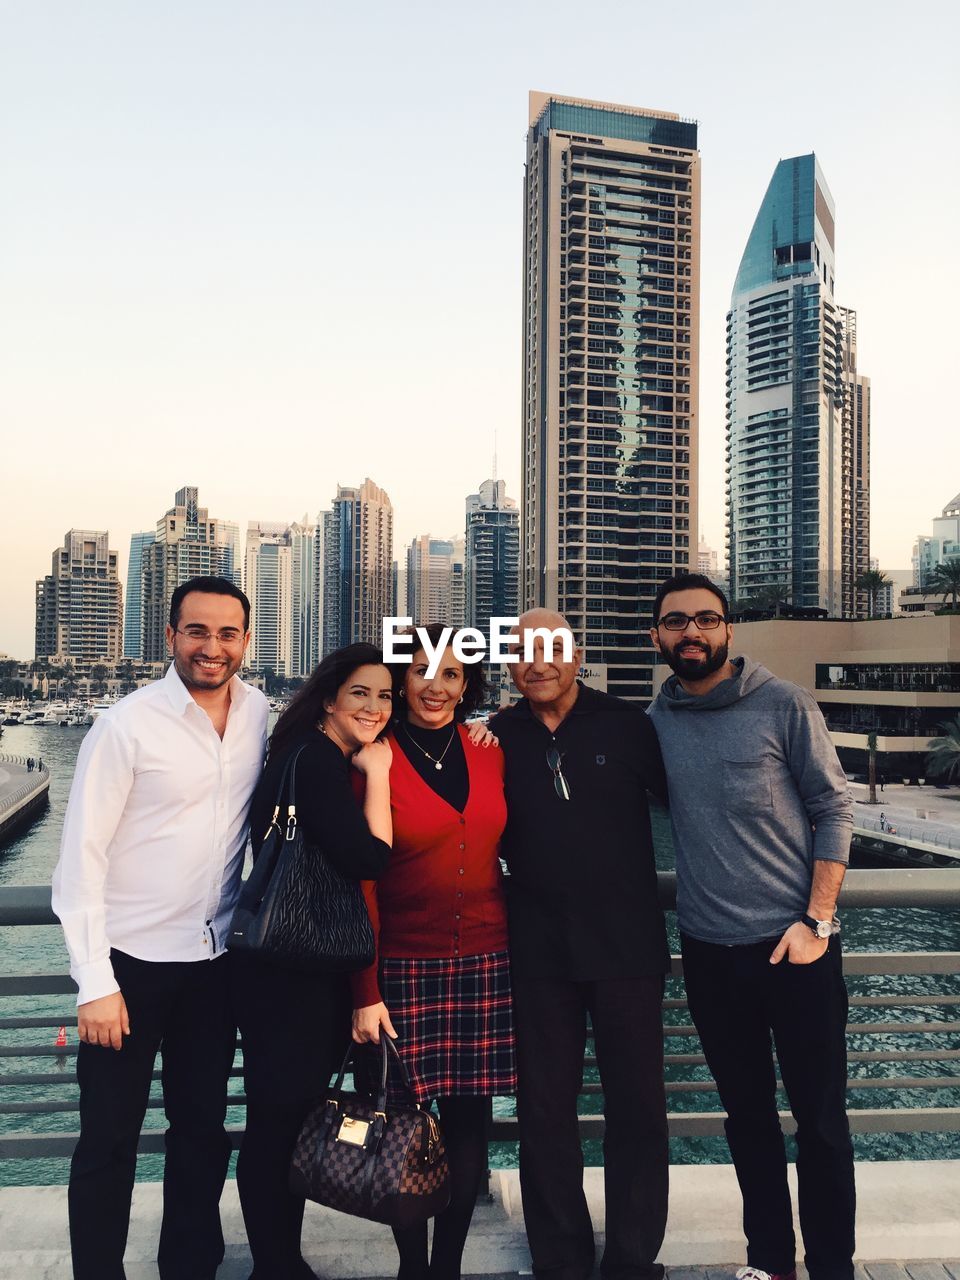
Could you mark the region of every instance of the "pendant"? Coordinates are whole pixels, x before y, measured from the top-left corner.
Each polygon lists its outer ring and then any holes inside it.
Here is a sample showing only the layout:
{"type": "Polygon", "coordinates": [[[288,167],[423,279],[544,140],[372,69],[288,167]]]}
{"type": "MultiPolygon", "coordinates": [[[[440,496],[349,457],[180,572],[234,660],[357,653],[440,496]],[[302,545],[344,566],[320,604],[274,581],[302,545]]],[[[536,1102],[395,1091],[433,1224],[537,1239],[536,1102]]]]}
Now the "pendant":
{"type": "Polygon", "coordinates": [[[435,764],[435,769],[439,771],[440,770],[442,770],[442,764],[439,760],[435,764]]]}

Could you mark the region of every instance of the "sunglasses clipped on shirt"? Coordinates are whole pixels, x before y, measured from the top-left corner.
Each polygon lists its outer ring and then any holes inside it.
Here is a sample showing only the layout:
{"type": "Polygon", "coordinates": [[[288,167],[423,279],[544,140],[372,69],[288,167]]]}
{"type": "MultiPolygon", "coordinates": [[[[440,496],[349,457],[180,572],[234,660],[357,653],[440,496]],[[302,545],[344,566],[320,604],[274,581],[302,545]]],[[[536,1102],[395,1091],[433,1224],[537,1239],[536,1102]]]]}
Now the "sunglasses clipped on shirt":
{"type": "Polygon", "coordinates": [[[679,612],[672,612],[662,616],[656,625],[670,631],[680,632],[685,630],[691,621],[700,630],[714,630],[727,620],[724,616],[714,611],[704,610],[692,615],[679,612]]]}
{"type": "Polygon", "coordinates": [[[554,776],[554,787],[559,798],[566,801],[571,799],[570,786],[561,769],[561,754],[554,746],[546,750],[546,761],[554,776]]]}

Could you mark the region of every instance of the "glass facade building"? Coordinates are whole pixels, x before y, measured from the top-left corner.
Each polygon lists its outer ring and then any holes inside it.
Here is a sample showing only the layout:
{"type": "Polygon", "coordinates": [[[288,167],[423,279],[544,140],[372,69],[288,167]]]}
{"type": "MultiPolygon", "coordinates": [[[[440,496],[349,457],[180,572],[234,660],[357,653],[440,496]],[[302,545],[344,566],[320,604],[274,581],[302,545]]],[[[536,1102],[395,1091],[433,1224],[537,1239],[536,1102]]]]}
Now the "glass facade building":
{"type": "Polygon", "coordinates": [[[531,93],[526,155],[524,225],[522,600],[525,607],[541,606],[563,612],[584,644],[589,664],[606,664],[609,692],[645,701],[652,696],[653,651],[647,633],[657,582],[690,567],[697,546],[696,501],[698,402],[700,166],[696,125],[671,114],[531,93]]]}
{"type": "Polygon", "coordinates": [[[155,540],[155,533],[151,531],[132,533],[128,563],[123,636],[123,657],[133,659],[141,659],[143,643],[142,628],[142,565],[144,548],[151,545],[155,540]]]}
{"type": "Polygon", "coordinates": [[[815,154],[783,160],[777,165],[749,237],[735,282],[727,324],[727,538],[731,596],[744,603],[772,587],[796,605],[825,608],[833,617],[865,615],[868,601],[855,582],[869,568],[869,445],[870,385],[857,368],[856,313],[835,303],[834,204],[815,154]]]}

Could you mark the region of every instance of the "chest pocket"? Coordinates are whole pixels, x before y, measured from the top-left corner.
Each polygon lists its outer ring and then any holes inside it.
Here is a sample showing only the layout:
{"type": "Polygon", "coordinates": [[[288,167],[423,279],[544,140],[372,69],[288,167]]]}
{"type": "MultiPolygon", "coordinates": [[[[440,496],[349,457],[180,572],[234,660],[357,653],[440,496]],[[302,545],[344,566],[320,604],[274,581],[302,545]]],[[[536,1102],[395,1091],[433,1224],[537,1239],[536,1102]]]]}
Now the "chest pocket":
{"type": "Polygon", "coordinates": [[[724,806],[729,813],[743,815],[755,813],[759,810],[769,810],[772,806],[772,773],[770,761],[763,757],[748,759],[723,759],[722,764],[722,790],[724,806]]]}

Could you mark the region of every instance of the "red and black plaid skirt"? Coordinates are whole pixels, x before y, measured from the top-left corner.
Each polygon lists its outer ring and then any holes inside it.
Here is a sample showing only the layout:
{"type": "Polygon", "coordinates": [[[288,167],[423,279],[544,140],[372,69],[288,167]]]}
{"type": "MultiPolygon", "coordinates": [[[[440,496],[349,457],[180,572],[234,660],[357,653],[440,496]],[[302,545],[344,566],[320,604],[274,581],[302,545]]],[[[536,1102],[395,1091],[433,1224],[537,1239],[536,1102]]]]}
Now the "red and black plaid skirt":
{"type": "Polygon", "coordinates": [[[420,959],[381,957],[380,990],[399,1037],[397,1045],[409,1075],[418,1103],[449,1095],[508,1095],[516,1091],[516,1071],[509,961],[506,951],[465,957],[420,959]]]}

